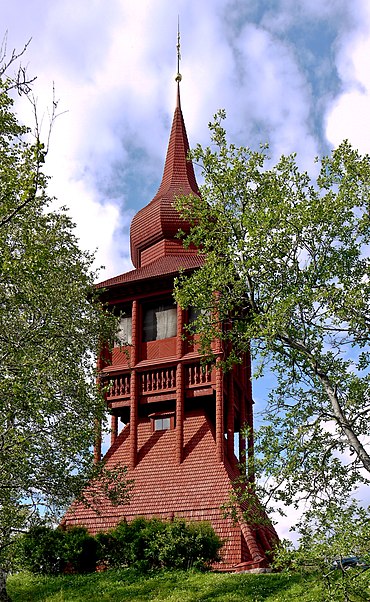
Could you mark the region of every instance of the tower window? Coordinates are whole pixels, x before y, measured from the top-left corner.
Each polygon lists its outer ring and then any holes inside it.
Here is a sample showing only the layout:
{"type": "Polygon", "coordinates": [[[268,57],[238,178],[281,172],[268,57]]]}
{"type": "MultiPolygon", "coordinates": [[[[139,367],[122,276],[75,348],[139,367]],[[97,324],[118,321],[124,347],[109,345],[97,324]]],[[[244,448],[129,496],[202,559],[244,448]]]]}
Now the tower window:
{"type": "Polygon", "coordinates": [[[151,422],[152,427],[152,431],[163,431],[173,429],[175,428],[175,413],[171,411],[172,412],[154,413],[149,415],[151,422]]]}
{"type": "Polygon", "coordinates": [[[126,315],[121,316],[119,323],[119,327],[116,335],[120,345],[130,345],[132,342],[132,319],[131,315],[124,314],[126,315]]]}
{"type": "Polygon", "coordinates": [[[164,418],[155,418],[154,421],[154,429],[155,431],[168,430],[171,428],[171,421],[170,417],[166,417],[164,418]]]}
{"type": "Polygon", "coordinates": [[[176,336],[177,330],[177,312],[176,305],[171,301],[159,303],[151,304],[144,307],[143,316],[143,341],[146,342],[155,340],[159,340],[176,336]]]}

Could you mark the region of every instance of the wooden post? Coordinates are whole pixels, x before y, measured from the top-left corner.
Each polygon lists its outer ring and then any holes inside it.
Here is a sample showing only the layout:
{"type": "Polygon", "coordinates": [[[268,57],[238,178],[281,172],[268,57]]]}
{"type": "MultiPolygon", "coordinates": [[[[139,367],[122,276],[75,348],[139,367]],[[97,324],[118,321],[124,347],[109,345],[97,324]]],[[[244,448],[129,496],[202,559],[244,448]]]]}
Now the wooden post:
{"type": "Polygon", "coordinates": [[[130,405],[130,467],[133,468],[136,466],[137,461],[138,419],[138,406],[137,383],[137,375],[136,370],[133,369],[131,373],[131,382],[130,405]]]}
{"type": "Polygon", "coordinates": [[[137,300],[134,300],[132,306],[132,353],[131,357],[132,361],[132,365],[130,389],[130,467],[135,468],[137,461],[138,419],[138,396],[137,375],[135,367],[138,361],[138,351],[140,336],[139,329],[138,308],[138,304],[137,300]]]}
{"type": "Polygon", "coordinates": [[[217,461],[221,462],[223,461],[224,441],[224,419],[223,396],[223,373],[218,361],[216,364],[216,455],[217,461]]]}
{"type": "Polygon", "coordinates": [[[184,368],[183,364],[179,363],[176,370],[176,460],[178,465],[180,465],[182,461],[183,457],[184,423],[184,368]]]}
{"type": "Polygon", "coordinates": [[[118,416],[114,415],[112,415],[111,418],[111,441],[110,439],[111,446],[113,445],[117,437],[118,433],[118,416]]]}
{"type": "Polygon", "coordinates": [[[242,462],[247,461],[247,458],[245,456],[246,444],[246,440],[244,435],[242,431],[247,426],[246,407],[246,401],[245,390],[244,386],[241,393],[240,404],[240,420],[239,443],[239,460],[242,462]]]}
{"type": "Polygon", "coordinates": [[[232,370],[229,374],[228,401],[227,408],[227,452],[229,460],[233,464],[234,462],[234,424],[235,420],[234,399],[234,378],[232,370]]]}
{"type": "Polygon", "coordinates": [[[247,467],[248,478],[252,483],[255,479],[254,460],[254,435],[253,412],[252,380],[251,379],[251,358],[250,351],[247,351],[245,355],[246,375],[246,384],[245,409],[246,419],[248,426],[247,440],[245,444],[247,448],[247,458],[248,462],[247,467]]]}
{"type": "MultiPolygon", "coordinates": [[[[101,461],[102,435],[101,433],[102,429],[101,419],[95,418],[94,423],[94,464],[97,464],[101,461]]],[[[103,344],[100,344],[97,361],[97,377],[96,381],[98,390],[101,386],[101,371],[105,364],[103,355],[106,348],[103,344]]]]}
{"type": "Polygon", "coordinates": [[[176,354],[179,359],[183,356],[184,351],[184,347],[183,330],[184,316],[182,308],[178,305],[177,306],[177,322],[176,345],[176,354]]]}
{"type": "Polygon", "coordinates": [[[132,367],[135,367],[138,361],[139,350],[140,340],[141,340],[139,328],[138,303],[137,299],[132,302],[132,324],[131,328],[132,332],[132,344],[131,357],[132,367]]]}
{"type": "Polygon", "coordinates": [[[183,457],[184,423],[184,367],[181,360],[184,350],[184,341],[182,337],[183,331],[183,309],[178,305],[177,308],[177,329],[176,350],[177,358],[181,361],[177,364],[176,373],[176,461],[179,466],[181,464],[183,457]]]}
{"type": "Polygon", "coordinates": [[[101,449],[102,445],[101,426],[101,422],[99,419],[95,419],[95,431],[94,452],[94,464],[98,464],[101,460],[101,449]]]}

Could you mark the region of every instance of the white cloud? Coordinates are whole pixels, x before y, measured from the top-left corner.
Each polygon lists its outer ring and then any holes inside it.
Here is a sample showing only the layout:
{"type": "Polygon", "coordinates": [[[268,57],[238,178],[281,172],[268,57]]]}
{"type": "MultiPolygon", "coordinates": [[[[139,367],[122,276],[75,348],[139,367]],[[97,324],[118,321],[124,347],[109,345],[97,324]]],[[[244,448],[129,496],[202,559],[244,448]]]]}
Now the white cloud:
{"type": "Polygon", "coordinates": [[[261,141],[270,140],[273,154],[297,150],[300,156],[313,156],[316,152],[315,142],[309,130],[309,87],[298,67],[291,47],[263,28],[247,24],[237,32],[226,28],[227,3],[219,0],[212,5],[184,0],[169,3],[165,0],[135,2],[119,0],[74,3],[70,0],[56,0],[46,5],[40,2],[19,2],[7,7],[6,14],[12,45],[20,46],[31,34],[33,39],[28,55],[31,71],[39,76],[35,88],[41,107],[50,102],[52,81],[54,80],[61,110],[68,110],[55,124],[48,168],[53,178],[53,191],[63,204],[69,204],[76,218],[81,239],[93,249],[98,245],[99,263],[105,263],[111,276],[126,251],[112,241],[123,226],[127,241],[127,215],[154,196],[156,189],[145,191],[148,197],[136,199],[125,176],[129,171],[138,180],[147,178],[158,183],[161,175],[175,101],[176,41],[177,14],[181,16],[182,42],[182,104],[190,142],[209,143],[207,124],[218,108],[225,107],[228,113],[227,128],[244,144],[256,145],[261,141]],[[131,146],[142,150],[143,158],[132,157],[131,146]],[[107,217],[96,227],[91,220],[106,213],[107,217]],[[124,221],[113,223],[114,209],[118,210],[124,221]],[[104,248],[114,250],[108,263],[104,248]],[[122,177],[121,187],[116,183],[118,169],[122,177]],[[260,123],[261,132],[252,125],[260,123]],[[98,212],[96,203],[102,206],[98,212]]]}
{"type": "Polygon", "coordinates": [[[366,0],[357,4],[361,18],[357,28],[343,36],[339,45],[336,62],[339,76],[341,80],[342,88],[341,92],[332,102],[326,116],[326,134],[329,141],[333,146],[338,146],[343,139],[348,139],[362,153],[370,153],[370,74],[368,64],[368,58],[370,51],[370,40],[369,36],[370,22],[370,7],[366,0]]]}
{"type": "Polygon", "coordinates": [[[250,118],[264,124],[268,132],[268,139],[274,155],[296,151],[301,161],[315,156],[317,149],[309,128],[310,89],[296,62],[293,50],[288,44],[276,38],[270,33],[248,25],[244,30],[240,40],[239,48],[244,57],[244,64],[246,65],[245,90],[247,103],[244,112],[244,119],[245,123],[250,118]]]}

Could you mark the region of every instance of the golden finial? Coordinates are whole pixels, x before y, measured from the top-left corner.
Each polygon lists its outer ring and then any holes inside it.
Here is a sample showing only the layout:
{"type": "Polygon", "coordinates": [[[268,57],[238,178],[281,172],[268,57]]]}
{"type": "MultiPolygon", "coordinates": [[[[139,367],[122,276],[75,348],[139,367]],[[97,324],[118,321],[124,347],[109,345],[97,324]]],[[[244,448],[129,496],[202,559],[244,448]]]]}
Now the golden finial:
{"type": "Polygon", "coordinates": [[[180,35],[179,20],[179,16],[178,18],[178,25],[177,44],[177,74],[175,80],[175,81],[179,83],[182,79],[182,75],[180,73],[180,62],[181,58],[180,47],[180,35]]]}

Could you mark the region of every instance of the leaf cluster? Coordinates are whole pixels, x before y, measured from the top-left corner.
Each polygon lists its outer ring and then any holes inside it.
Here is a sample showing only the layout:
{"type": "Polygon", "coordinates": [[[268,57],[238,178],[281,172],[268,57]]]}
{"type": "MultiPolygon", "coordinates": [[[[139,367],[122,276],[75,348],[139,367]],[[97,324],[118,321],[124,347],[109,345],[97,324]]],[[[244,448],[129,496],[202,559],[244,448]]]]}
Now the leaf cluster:
{"type": "Polygon", "coordinates": [[[299,169],[295,155],[283,156],[272,166],[265,146],[257,151],[229,143],[222,124],[225,114],[221,110],[210,125],[212,146],[204,148],[197,146],[190,157],[201,166],[204,179],[200,197],[182,197],[177,200],[177,208],[192,227],[184,244],[194,244],[204,256],[204,266],[189,276],[179,275],[174,294],[182,307],[194,306],[202,317],[193,325],[200,335],[202,350],[210,361],[218,360],[225,369],[242,358],[243,353],[251,349],[259,375],[266,367],[273,372],[277,383],[268,399],[260,436],[256,444],[256,469],[265,479],[267,497],[283,497],[285,502],[293,502],[298,494],[310,499],[344,495],[370,474],[369,438],[370,380],[369,372],[370,304],[369,251],[370,157],[361,156],[346,140],[328,156],[317,160],[313,169],[314,177],[299,169]],[[215,354],[214,339],[223,343],[215,354]]]}

